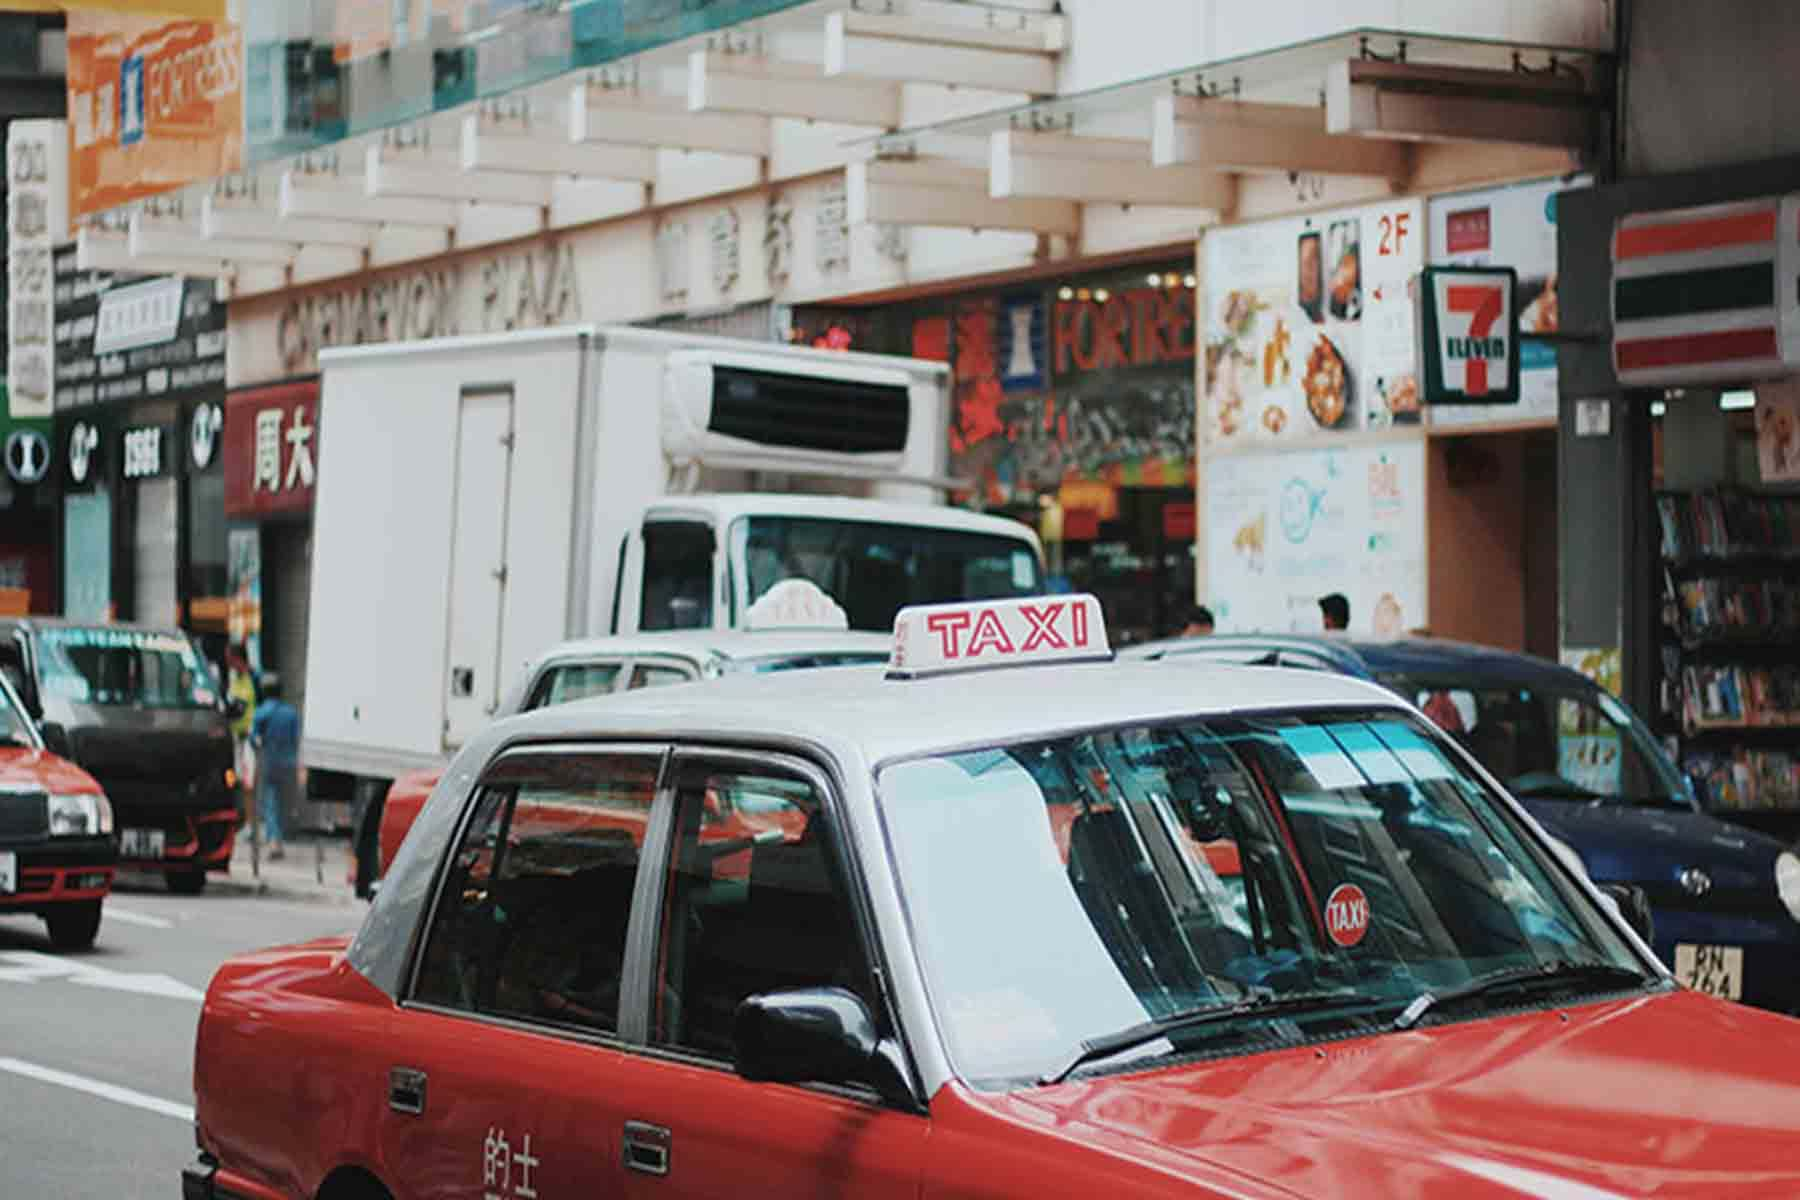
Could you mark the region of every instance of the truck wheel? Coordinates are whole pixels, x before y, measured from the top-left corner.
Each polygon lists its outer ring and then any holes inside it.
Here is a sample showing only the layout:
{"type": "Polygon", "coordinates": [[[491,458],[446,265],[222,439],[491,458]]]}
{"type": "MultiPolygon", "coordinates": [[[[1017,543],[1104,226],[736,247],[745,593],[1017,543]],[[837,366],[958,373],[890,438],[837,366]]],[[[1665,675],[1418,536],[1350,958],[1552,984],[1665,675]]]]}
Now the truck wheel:
{"type": "Polygon", "coordinates": [[[170,870],[166,874],[167,885],[172,893],[184,896],[193,896],[201,894],[205,889],[207,881],[206,873],[203,869],[170,870]]]}
{"type": "Polygon", "coordinates": [[[56,949],[68,951],[89,949],[95,942],[101,921],[103,903],[97,899],[78,903],[59,905],[44,914],[50,940],[56,949]]]}

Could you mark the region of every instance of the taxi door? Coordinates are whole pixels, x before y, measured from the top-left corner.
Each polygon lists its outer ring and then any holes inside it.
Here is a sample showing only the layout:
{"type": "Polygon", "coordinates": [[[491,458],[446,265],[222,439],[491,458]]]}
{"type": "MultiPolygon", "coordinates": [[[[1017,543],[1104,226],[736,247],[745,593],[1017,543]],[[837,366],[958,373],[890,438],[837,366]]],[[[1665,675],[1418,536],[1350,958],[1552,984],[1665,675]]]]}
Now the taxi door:
{"type": "Polygon", "coordinates": [[[743,756],[721,752],[676,757],[672,838],[662,884],[644,1052],[620,1074],[626,1123],[621,1138],[625,1195],[650,1200],[727,1196],[853,1196],[863,1200],[917,1197],[929,1120],[922,1114],[889,1105],[863,1090],[746,1082],[733,1071],[732,1019],[738,1002],[750,994],[798,987],[844,986],[871,1001],[866,948],[845,889],[826,780],[804,763],[765,753],[743,756]]]}
{"type": "Polygon", "coordinates": [[[664,756],[659,748],[532,747],[496,759],[477,790],[470,816],[443,878],[412,985],[396,1021],[384,1066],[388,1095],[379,1141],[384,1171],[398,1184],[400,1200],[529,1200],[620,1195],[619,1132],[623,1127],[622,1082],[632,1061],[618,1032],[632,906],[664,756]]]}

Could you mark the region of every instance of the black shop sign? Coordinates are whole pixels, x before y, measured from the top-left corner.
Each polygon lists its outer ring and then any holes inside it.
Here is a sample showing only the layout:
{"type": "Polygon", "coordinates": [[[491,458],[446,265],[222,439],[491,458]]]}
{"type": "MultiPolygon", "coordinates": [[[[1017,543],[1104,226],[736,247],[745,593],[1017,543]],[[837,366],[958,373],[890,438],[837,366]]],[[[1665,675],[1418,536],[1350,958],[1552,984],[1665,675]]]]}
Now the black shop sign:
{"type": "Polygon", "coordinates": [[[212,280],[76,269],[76,250],[66,246],[54,256],[56,407],[60,410],[188,393],[200,389],[223,390],[225,378],[226,305],[217,298],[212,280]]]}

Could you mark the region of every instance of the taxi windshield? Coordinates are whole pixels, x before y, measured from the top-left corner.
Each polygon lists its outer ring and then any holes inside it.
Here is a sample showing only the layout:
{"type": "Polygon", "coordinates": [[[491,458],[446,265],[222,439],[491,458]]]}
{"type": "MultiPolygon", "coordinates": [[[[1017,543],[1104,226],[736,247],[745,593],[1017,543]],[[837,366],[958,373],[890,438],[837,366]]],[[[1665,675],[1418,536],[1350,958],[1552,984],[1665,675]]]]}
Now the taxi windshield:
{"type": "Polygon", "coordinates": [[[173,633],[112,627],[54,626],[40,631],[41,669],[45,689],[72,701],[99,705],[173,709],[209,709],[218,705],[219,691],[209,666],[186,637],[173,633]]]}
{"type": "Polygon", "coordinates": [[[38,748],[34,726],[19,703],[10,682],[0,682],[0,748],[38,748]]]}
{"type": "Polygon", "coordinates": [[[1382,683],[1414,704],[1519,797],[1690,809],[1695,806],[1684,777],[1657,745],[1653,735],[1623,705],[1606,692],[1572,686],[1474,685],[1468,680],[1395,675],[1382,678],[1382,683]]]}
{"type": "MultiPolygon", "coordinates": [[[[884,768],[879,779],[882,811],[935,1011],[959,1074],[978,1084],[1003,1086],[1056,1073],[1071,1051],[1144,1023],[1253,1003],[1351,996],[1319,1037],[1390,1022],[1425,992],[1443,994],[1510,973],[1578,969],[1623,975],[1643,970],[1623,941],[1525,834],[1516,819],[1428,728],[1396,710],[1357,714],[1281,714],[1130,727],[901,762],[884,768]]],[[[1272,1027],[1208,1027],[1186,1039],[1172,1034],[1162,1053],[1213,1053],[1268,1048],[1272,1027]]],[[[1276,1028],[1306,1036],[1290,1012],[1276,1028]]]]}

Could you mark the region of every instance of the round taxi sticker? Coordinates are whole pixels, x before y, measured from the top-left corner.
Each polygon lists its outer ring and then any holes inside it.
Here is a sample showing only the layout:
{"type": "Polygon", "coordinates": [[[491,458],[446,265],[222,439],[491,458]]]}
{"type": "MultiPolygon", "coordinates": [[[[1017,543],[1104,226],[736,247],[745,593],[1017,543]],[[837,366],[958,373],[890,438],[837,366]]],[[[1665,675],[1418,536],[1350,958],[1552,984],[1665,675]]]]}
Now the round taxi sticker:
{"type": "Polygon", "coordinates": [[[1327,931],[1333,942],[1342,947],[1353,947],[1360,943],[1367,931],[1370,918],[1370,908],[1368,900],[1362,889],[1356,885],[1347,883],[1338,885],[1328,896],[1325,907],[1327,931]]]}

